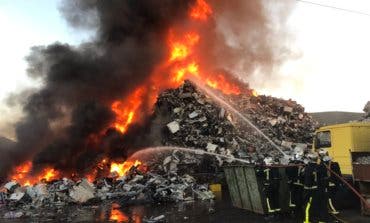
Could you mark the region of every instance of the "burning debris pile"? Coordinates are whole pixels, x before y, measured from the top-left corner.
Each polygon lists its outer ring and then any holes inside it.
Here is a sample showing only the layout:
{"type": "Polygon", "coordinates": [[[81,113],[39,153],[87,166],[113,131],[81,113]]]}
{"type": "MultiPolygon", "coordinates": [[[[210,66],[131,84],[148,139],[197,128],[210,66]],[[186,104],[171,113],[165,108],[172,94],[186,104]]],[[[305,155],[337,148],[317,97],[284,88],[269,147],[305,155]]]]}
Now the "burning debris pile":
{"type": "MultiPolygon", "coordinates": [[[[21,186],[16,182],[12,181],[5,184],[0,199],[11,208],[22,210],[21,213],[6,213],[6,217],[29,215],[29,210],[36,208],[62,208],[70,204],[86,204],[108,200],[119,200],[125,205],[140,202],[171,202],[190,201],[196,199],[204,200],[213,199],[214,195],[208,190],[208,186],[197,184],[195,178],[191,176],[195,169],[212,173],[216,172],[225,162],[231,162],[235,161],[234,157],[243,159],[251,163],[257,163],[268,157],[272,157],[278,163],[283,163],[284,159],[278,151],[274,148],[252,128],[226,109],[216,104],[215,100],[198,90],[196,86],[190,81],[186,81],[180,87],[166,90],[160,94],[155,105],[151,125],[158,125],[163,130],[160,139],[162,145],[180,147],[171,150],[172,154],[163,156],[159,148],[152,160],[143,162],[137,161],[128,161],[122,164],[116,163],[111,163],[109,176],[92,179],[58,179],[54,177],[39,182],[33,185],[21,186]],[[214,159],[204,155],[203,151],[221,155],[225,158],[216,155],[214,159]],[[179,148],[194,148],[197,153],[187,153],[179,148]]],[[[282,147],[286,154],[293,156],[295,152],[295,148],[306,149],[312,140],[312,134],[317,124],[304,112],[304,108],[293,101],[264,96],[254,96],[251,90],[245,93],[229,95],[223,94],[226,100],[249,118],[259,128],[278,145],[282,147]]]]}
{"type": "MultiPolygon", "coordinates": [[[[166,117],[166,122],[167,132],[163,138],[163,144],[175,146],[200,148],[213,153],[244,158],[253,163],[268,156],[276,158],[280,158],[282,155],[254,130],[243,121],[216,104],[213,100],[200,92],[196,88],[191,82],[187,81],[181,87],[165,91],[160,95],[156,104],[155,116],[166,117]]],[[[298,148],[307,149],[312,141],[312,135],[317,125],[309,115],[304,112],[304,108],[300,105],[293,101],[280,99],[268,96],[253,96],[251,93],[237,95],[225,96],[236,108],[244,114],[260,129],[278,145],[282,147],[288,155],[294,155],[294,148],[298,148]]],[[[218,165],[222,165],[221,158],[218,165]]]]}
{"type": "MultiPolygon", "coordinates": [[[[243,73],[253,73],[256,69],[268,72],[286,58],[279,55],[289,55],[283,40],[286,35],[279,35],[272,26],[277,20],[280,28],[285,22],[286,6],[283,13],[264,6],[264,2],[236,1],[232,2],[197,0],[167,1],[79,1],[65,0],[61,8],[69,23],[76,28],[96,28],[96,36],[89,41],[78,46],[58,43],[47,46],[34,47],[27,59],[29,76],[44,84],[36,91],[25,91],[13,99],[23,107],[24,117],[15,124],[17,142],[11,151],[0,150],[3,154],[0,164],[0,181],[13,177],[11,172],[22,172],[17,178],[25,181],[32,176],[29,186],[21,186],[16,183],[7,184],[0,198],[11,207],[19,206],[24,208],[65,205],[71,203],[84,203],[96,200],[119,199],[128,203],[136,200],[159,201],[180,201],[194,198],[207,199],[212,197],[207,188],[197,184],[189,174],[177,172],[181,163],[197,166],[210,166],[203,162],[207,157],[178,152],[157,162],[158,169],[150,167],[150,172],[143,172],[135,168],[123,175],[110,176],[95,174],[100,158],[107,158],[108,162],[127,157],[141,147],[134,143],[140,141],[147,146],[158,145],[167,145],[196,148],[204,151],[221,154],[228,158],[241,157],[253,163],[267,156],[280,158],[280,154],[250,127],[243,124],[231,113],[200,92],[189,81],[180,86],[185,79],[195,79],[220,92],[243,113],[277,144],[286,147],[287,153],[295,147],[305,148],[311,139],[314,124],[301,107],[294,102],[262,96],[253,96],[238,80],[237,76],[225,71],[232,69],[237,63],[243,73]],[[139,134],[131,134],[137,129],[159,129],[166,131],[150,140],[139,134]],[[68,180],[66,176],[92,177],[88,180],[68,180]],[[269,15],[273,12],[284,18],[278,20],[269,15]],[[147,122],[152,116],[154,120],[149,127],[147,122]],[[241,47],[230,47],[230,40],[235,44],[241,47]],[[44,182],[39,181],[46,176],[51,177],[44,182]],[[154,101],[161,91],[158,102],[154,101]],[[271,39],[280,40],[271,44],[271,39]]],[[[225,160],[211,158],[210,161],[220,167],[225,160]]],[[[20,216],[17,212],[6,216],[20,216]]]]}
{"type": "MultiPolygon", "coordinates": [[[[115,171],[108,177],[97,179],[92,183],[85,179],[75,181],[65,178],[48,182],[42,181],[32,186],[22,186],[12,180],[4,185],[0,194],[0,204],[6,204],[10,209],[17,210],[5,213],[4,218],[14,218],[33,215],[32,210],[42,208],[54,208],[57,212],[67,206],[73,204],[95,204],[107,200],[115,200],[125,205],[141,203],[154,203],[169,202],[192,201],[196,199],[203,200],[214,199],[213,193],[208,190],[208,186],[197,184],[195,179],[191,176],[187,174],[180,176],[176,172],[169,169],[165,172],[157,170],[149,171],[145,171],[147,167],[137,166],[132,166],[126,174],[120,177],[115,171]]],[[[169,163],[164,160],[164,164],[169,163]]],[[[167,169],[163,167],[160,169],[167,169]]]]}
{"type": "MultiPolygon", "coordinates": [[[[101,156],[110,160],[125,158],[132,152],[140,148],[135,141],[142,141],[145,146],[159,145],[143,140],[136,134],[131,134],[137,126],[145,126],[152,112],[156,97],[163,90],[180,86],[185,79],[196,79],[205,84],[226,94],[242,94],[244,89],[238,78],[248,80],[245,74],[250,74],[257,70],[267,74],[277,64],[281,64],[290,52],[284,40],[286,35],[280,35],[272,25],[276,23],[281,31],[287,17],[286,3],[271,3],[243,1],[235,1],[231,4],[224,1],[191,0],[171,1],[101,1],[63,0],[60,8],[68,23],[76,29],[91,30],[95,36],[77,47],[57,42],[47,46],[34,46],[28,58],[28,76],[44,84],[39,89],[26,90],[12,96],[12,104],[21,106],[24,115],[14,126],[16,142],[11,151],[1,149],[0,166],[0,182],[12,176],[12,171],[29,162],[31,167],[24,174],[26,178],[48,168],[59,173],[57,179],[75,174],[83,178],[93,174],[84,171],[95,167],[101,156]],[[284,12],[272,9],[284,8],[284,12]],[[276,21],[274,14],[282,18],[276,21]],[[237,63],[239,69],[233,69],[237,63]]],[[[238,130],[234,130],[234,123],[225,117],[226,111],[217,109],[217,115],[223,115],[217,121],[213,121],[213,111],[205,116],[198,112],[208,112],[212,107],[212,103],[207,103],[207,107],[202,107],[200,111],[193,110],[188,115],[187,129],[205,130],[201,133],[191,132],[186,142],[187,146],[207,148],[229,155],[239,149],[247,138],[238,130]],[[220,122],[216,133],[213,122],[220,122]],[[221,137],[225,133],[231,136],[221,137]]],[[[179,135],[184,134],[184,119],[168,124],[177,139],[169,139],[164,144],[178,145],[183,144],[179,135]]],[[[185,97],[180,100],[192,100],[185,97]]]]}

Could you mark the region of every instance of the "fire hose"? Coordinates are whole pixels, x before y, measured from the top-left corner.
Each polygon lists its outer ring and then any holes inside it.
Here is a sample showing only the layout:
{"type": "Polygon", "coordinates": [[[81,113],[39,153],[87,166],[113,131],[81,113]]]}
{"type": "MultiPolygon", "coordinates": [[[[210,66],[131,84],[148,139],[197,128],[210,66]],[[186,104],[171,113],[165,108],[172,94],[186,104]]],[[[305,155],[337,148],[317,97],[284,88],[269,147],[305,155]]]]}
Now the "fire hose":
{"type": "Polygon", "coordinates": [[[364,203],[367,209],[370,209],[370,205],[364,197],[342,177],[333,171],[326,165],[325,166],[329,172],[339,179],[341,181],[351,190],[352,190],[352,191],[361,201],[362,202],[364,203]]]}

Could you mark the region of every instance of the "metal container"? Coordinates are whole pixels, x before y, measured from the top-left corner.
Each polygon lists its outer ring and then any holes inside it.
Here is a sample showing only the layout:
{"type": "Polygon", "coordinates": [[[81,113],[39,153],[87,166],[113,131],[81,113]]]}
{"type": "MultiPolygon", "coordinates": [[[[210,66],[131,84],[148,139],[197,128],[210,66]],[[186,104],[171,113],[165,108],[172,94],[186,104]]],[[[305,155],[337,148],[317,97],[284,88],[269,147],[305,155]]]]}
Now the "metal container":
{"type": "MultiPolygon", "coordinates": [[[[233,206],[251,211],[255,213],[264,214],[268,213],[267,209],[266,198],[263,191],[263,184],[262,179],[258,178],[256,174],[256,165],[235,165],[233,166],[228,166],[224,167],[224,170],[231,199],[233,206]]],[[[285,172],[286,167],[282,166],[270,167],[273,168],[278,168],[281,177],[279,191],[279,198],[281,211],[285,212],[289,210],[289,192],[287,182],[287,178],[285,172]]]]}
{"type": "MultiPolygon", "coordinates": [[[[368,181],[358,181],[359,190],[361,194],[367,202],[369,205],[370,203],[370,182],[368,181]]],[[[364,215],[370,215],[370,210],[367,206],[367,205],[362,202],[361,203],[361,213],[364,215]]]]}
{"type": "MultiPolygon", "coordinates": [[[[352,166],[353,178],[354,180],[357,184],[359,188],[360,195],[368,202],[366,203],[370,203],[370,164],[365,164],[357,163],[356,161],[357,159],[362,157],[363,156],[370,156],[370,152],[351,152],[352,166]]],[[[362,202],[361,203],[361,211],[363,215],[370,215],[370,209],[366,207],[368,206],[362,202]]]]}
{"type": "Polygon", "coordinates": [[[352,166],[353,170],[353,177],[355,181],[365,181],[370,182],[370,164],[356,164],[354,162],[352,166]]]}

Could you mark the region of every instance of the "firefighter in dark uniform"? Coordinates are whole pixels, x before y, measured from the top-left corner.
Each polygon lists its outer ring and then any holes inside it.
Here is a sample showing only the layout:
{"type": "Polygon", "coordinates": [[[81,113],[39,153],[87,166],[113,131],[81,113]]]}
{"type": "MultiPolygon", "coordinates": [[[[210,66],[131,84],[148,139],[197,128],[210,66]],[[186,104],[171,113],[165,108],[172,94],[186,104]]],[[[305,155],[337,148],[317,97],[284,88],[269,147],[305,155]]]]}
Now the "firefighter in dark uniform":
{"type": "Polygon", "coordinates": [[[298,153],[295,155],[294,159],[290,162],[291,166],[286,167],[286,174],[288,179],[289,193],[289,207],[293,210],[296,215],[302,215],[302,208],[303,202],[302,198],[303,188],[303,180],[304,182],[303,175],[303,160],[302,162],[303,151],[302,154],[298,153]]]}
{"type": "Polygon", "coordinates": [[[304,223],[315,222],[320,222],[322,213],[320,213],[321,209],[320,195],[319,186],[318,171],[319,169],[318,158],[317,154],[308,154],[309,162],[306,166],[304,172],[304,194],[305,212],[305,216],[304,223]]]}
{"type": "Polygon", "coordinates": [[[263,177],[263,189],[265,194],[266,200],[267,209],[269,214],[275,214],[280,212],[282,210],[280,209],[279,196],[280,176],[278,168],[270,168],[273,163],[273,159],[269,157],[264,159],[265,166],[264,166],[262,175],[263,177]]]}
{"type": "Polygon", "coordinates": [[[305,168],[304,173],[304,198],[306,206],[305,207],[305,223],[314,222],[329,222],[330,218],[328,210],[328,197],[327,193],[328,183],[328,175],[326,167],[324,163],[318,158],[317,154],[309,154],[310,161],[305,168]]]}
{"type": "Polygon", "coordinates": [[[318,161],[317,178],[318,184],[317,197],[318,195],[317,203],[318,207],[319,221],[322,222],[328,222],[330,219],[329,211],[328,206],[328,194],[329,178],[328,171],[324,162],[322,159],[323,159],[322,155],[320,153],[319,163],[318,161]]]}
{"type": "MultiPolygon", "coordinates": [[[[333,204],[333,200],[338,189],[341,183],[339,179],[333,174],[329,171],[328,172],[328,177],[329,175],[328,184],[328,202],[329,210],[331,214],[339,214],[339,212],[338,212],[333,204]]],[[[340,176],[342,176],[339,164],[336,162],[332,161],[332,159],[328,156],[327,155],[323,157],[323,160],[326,166],[335,173],[340,176]]]]}
{"type": "Polygon", "coordinates": [[[313,221],[315,213],[314,214],[315,208],[311,207],[313,202],[314,196],[316,192],[317,188],[317,155],[315,158],[315,154],[309,154],[308,157],[309,159],[309,163],[305,166],[304,173],[304,189],[303,198],[305,206],[305,214],[304,223],[308,223],[313,221]]]}

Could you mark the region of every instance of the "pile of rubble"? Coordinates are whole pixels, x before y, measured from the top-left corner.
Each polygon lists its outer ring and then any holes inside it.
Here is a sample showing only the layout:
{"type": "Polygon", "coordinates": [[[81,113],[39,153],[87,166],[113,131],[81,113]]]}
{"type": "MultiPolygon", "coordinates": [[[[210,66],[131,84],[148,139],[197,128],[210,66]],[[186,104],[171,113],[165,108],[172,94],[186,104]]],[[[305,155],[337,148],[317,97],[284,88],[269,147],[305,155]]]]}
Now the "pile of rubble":
{"type": "MultiPolygon", "coordinates": [[[[185,147],[191,147],[205,150],[211,152],[229,156],[243,158],[253,163],[268,156],[278,159],[281,158],[281,154],[258,133],[245,122],[215,103],[213,99],[198,91],[194,85],[189,81],[185,81],[183,85],[176,89],[170,89],[163,92],[158,98],[155,109],[155,116],[166,117],[163,122],[159,124],[166,128],[162,141],[162,145],[185,147]]],[[[267,96],[254,96],[246,94],[241,95],[223,96],[230,104],[242,113],[265,134],[284,150],[289,155],[294,155],[295,148],[307,149],[312,141],[312,137],[314,132],[317,127],[317,123],[305,112],[302,106],[291,100],[285,100],[267,96]]],[[[218,162],[221,166],[222,161],[218,162]]]]}
{"type": "MultiPolygon", "coordinates": [[[[208,185],[197,184],[196,180],[191,175],[195,168],[202,167],[208,168],[208,174],[223,165],[225,161],[233,163],[234,157],[243,159],[250,163],[256,163],[268,157],[279,163],[284,159],[280,153],[249,125],[224,108],[216,104],[214,100],[197,90],[191,82],[187,81],[177,89],[169,89],[159,95],[153,116],[157,119],[153,122],[164,130],[161,139],[161,145],[191,148],[195,148],[199,153],[193,154],[185,152],[180,149],[174,150],[170,156],[166,155],[155,159],[153,163],[147,163],[150,167],[150,171],[143,171],[139,168],[134,166],[122,177],[112,173],[109,177],[97,179],[92,183],[85,179],[76,181],[65,178],[48,182],[41,182],[32,186],[22,186],[12,181],[4,185],[0,192],[0,206],[6,206],[12,211],[5,213],[4,218],[17,218],[27,215],[27,210],[52,207],[58,210],[71,204],[87,204],[109,200],[119,201],[124,205],[135,203],[146,203],[192,201],[196,199],[207,200],[215,198],[213,193],[208,189],[208,185]],[[206,156],[201,151],[224,156],[206,156]]],[[[224,96],[224,99],[244,115],[287,154],[293,156],[297,152],[307,149],[312,141],[312,135],[317,125],[309,115],[304,112],[304,108],[294,101],[265,96],[254,96],[247,94],[224,96]]]]}
{"type": "Polygon", "coordinates": [[[6,206],[12,211],[5,213],[4,218],[15,218],[27,216],[27,211],[40,208],[56,208],[60,210],[65,206],[73,204],[93,204],[107,200],[113,200],[118,201],[123,205],[143,203],[174,202],[200,200],[207,200],[215,198],[213,194],[208,188],[208,185],[197,184],[195,179],[191,176],[187,174],[180,176],[175,171],[170,171],[160,173],[150,172],[144,172],[140,170],[140,167],[132,167],[125,176],[119,177],[115,174],[109,177],[98,179],[92,183],[85,179],[82,179],[76,182],[66,178],[49,182],[41,182],[32,186],[21,186],[16,182],[12,181],[5,184],[0,193],[0,205],[6,206]]]}

